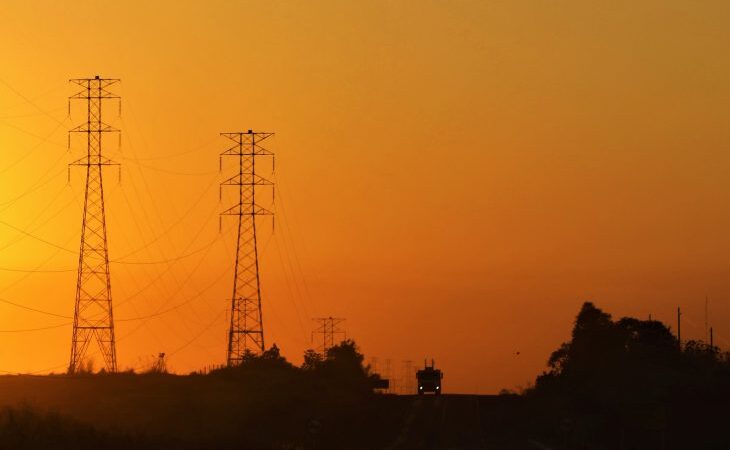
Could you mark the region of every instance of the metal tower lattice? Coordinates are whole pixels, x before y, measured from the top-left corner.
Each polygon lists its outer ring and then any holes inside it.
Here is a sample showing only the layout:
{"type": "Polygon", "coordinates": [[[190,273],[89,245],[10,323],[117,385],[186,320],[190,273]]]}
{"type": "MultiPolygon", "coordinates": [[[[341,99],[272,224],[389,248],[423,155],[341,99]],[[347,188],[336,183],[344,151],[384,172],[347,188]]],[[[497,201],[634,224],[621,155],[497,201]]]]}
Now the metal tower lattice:
{"type": "Polygon", "coordinates": [[[416,392],[416,371],[413,366],[413,362],[410,360],[404,360],[403,363],[402,381],[400,384],[401,390],[400,394],[411,394],[416,392]]]}
{"type": "Polygon", "coordinates": [[[256,223],[256,216],[274,214],[257,203],[257,186],[273,186],[272,182],[260,176],[256,171],[256,157],[267,156],[273,157],[273,153],[261,146],[261,142],[274,135],[267,132],[248,132],[238,132],[220,133],[234,144],[221,154],[221,168],[223,156],[233,156],[238,158],[238,173],[232,176],[221,183],[221,191],[224,186],[238,186],[238,202],[222,212],[221,216],[227,215],[238,216],[238,225],[236,255],[231,303],[230,323],[227,356],[227,366],[239,365],[247,353],[259,353],[265,350],[257,242],[256,223]]]}
{"type": "Polygon", "coordinates": [[[341,336],[342,338],[339,342],[340,342],[346,338],[346,332],[339,326],[346,320],[342,318],[326,317],[324,318],[317,318],[313,319],[318,325],[312,333],[312,340],[314,340],[314,334],[322,335],[322,345],[317,347],[317,351],[326,356],[327,351],[332,347],[335,346],[335,336],[341,336]]]}
{"type": "Polygon", "coordinates": [[[102,151],[104,134],[120,131],[102,121],[102,107],[106,100],[121,99],[110,90],[120,79],[108,79],[97,77],[88,79],[71,79],[70,82],[82,88],[69,98],[69,111],[71,100],[85,100],[87,104],[87,117],[85,122],[70,130],[69,133],[82,133],[86,135],[87,143],[87,155],[73,162],[68,166],[85,166],[86,174],[85,197],[82,223],[71,354],[68,371],[73,374],[80,369],[92,340],[98,344],[105,368],[109,372],[116,372],[117,366],[109,264],[107,234],[103,185],[103,166],[119,165],[104,156],[102,151]]]}

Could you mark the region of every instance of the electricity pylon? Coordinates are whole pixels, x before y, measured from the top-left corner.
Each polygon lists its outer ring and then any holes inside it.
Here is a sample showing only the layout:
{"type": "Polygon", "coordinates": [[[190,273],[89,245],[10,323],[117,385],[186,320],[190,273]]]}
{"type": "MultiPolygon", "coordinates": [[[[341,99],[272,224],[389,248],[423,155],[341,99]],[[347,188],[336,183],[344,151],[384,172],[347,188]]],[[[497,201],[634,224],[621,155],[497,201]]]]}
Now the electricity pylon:
{"type": "Polygon", "coordinates": [[[312,340],[314,340],[314,334],[322,334],[322,345],[317,348],[317,351],[324,355],[325,355],[329,349],[335,345],[335,336],[342,336],[342,340],[344,340],[346,335],[345,331],[340,326],[345,320],[344,318],[324,317],[322,318],[318,318],[312,319],[319,324],[312,333],[312,340]]]}
{"type": "Polygon", "coordinates": [[[416,372],[413,368],[413,362],[410,360],[404,360],[403,363],[403,370],[401,386],[401,394],[411,394],[416,392],[415,385],[416,376],[416,372]]]}
{"type": "Polygon", "coordinates": [[[87,116],[85,122],[71,129],[68,133],[82,133],[86,135],[87,143],[87,155],[68,165],[85,167],[86,173],[85,197],[82,223],[71,354],[68,371],[73,374],[80,369],[91,341],[96,340],[107,372],[117,372],[117,366],[109,264],[103,183],[103,166],[119,165],[103,155],[103,134],[120,131],[102,121],[102,107],[106,100],[121,99],[110,90],[120,79],[108,79],[97,77],[87,79],[70,79],[71,83],[78,85],[81,89],[69,98],[69,111],[71,100],[84,100],[87,104],[87,116]]]}
{"type": "Polygon", "coordinates": [[[221,191],[223,186],[238,186],[238,202],[222,212],[220,216],[229,215],[238,217],[236,256],[231,303],[231,310],[227,357],[227,366],[239,365],[247,353],[260,353],[265,350],[258,256],[256,225],[256,216],[274,214],[257,203],[257,186],[273,186],[272,182],[260,176],[256,171],[256,159],[261,156],[273,156],[272,152],[262,147],[260,143],[274,134],[249,130],[246,132],[220,133],[234,144],[221,154],[221,169],[223,156],[234,156],[238,158],[238,173],[232,176],[221,183],[221,191]]]}

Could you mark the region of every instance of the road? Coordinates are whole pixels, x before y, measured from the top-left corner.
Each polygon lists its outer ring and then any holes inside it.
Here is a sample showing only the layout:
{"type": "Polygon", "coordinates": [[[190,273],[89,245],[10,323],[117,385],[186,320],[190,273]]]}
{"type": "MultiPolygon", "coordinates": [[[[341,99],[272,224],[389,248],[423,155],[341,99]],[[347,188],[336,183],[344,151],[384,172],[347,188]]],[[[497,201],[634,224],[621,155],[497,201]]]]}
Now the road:
{"type": "Polygon", "coordinates": [[[498,419],[506,399],[495,396],[444,395],[440,396],[414,396],[399,436],[386,450],[422,449],[427,450],[538,450],[546,448],[524,436],[505,437],[504,430],[500,429],[504,424],[498,419]]]}

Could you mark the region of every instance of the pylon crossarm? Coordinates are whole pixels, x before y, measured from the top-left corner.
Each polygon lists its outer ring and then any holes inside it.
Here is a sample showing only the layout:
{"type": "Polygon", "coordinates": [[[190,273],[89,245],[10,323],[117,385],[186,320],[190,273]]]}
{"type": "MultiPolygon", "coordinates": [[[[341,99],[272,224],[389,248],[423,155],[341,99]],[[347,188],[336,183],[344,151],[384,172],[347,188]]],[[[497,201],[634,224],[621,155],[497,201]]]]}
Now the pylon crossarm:
{"type": "Polygon", "coordinates": [[[250,186],[261,185],[272,186],[274,183],[256,174],[248,175],[235,175],[220,183],[225,186],[250,186]],[[244,181],[244,177],[249,178],[244,181]]]}
{"type": "Polygon", "coordinates": [[[69,164],[69,166],[90,166],[90,165],[94,166],[98,165],[105,166],[120,166],[120,164],[108,158],[104,157],[100,158],[98,162],[90,162],[90,159],[87,155],[69,164]]]}
{"type": "Polygon", "coordinates": [[[220,213],[220,215],[232,215],[236,216],[241,215],[245,216],[248,215],[273,215],[273,212],[262,207],[258,205],[253,205],[253,208],[250,204],[248,205],[236,205],[220,213]]]}
{"type": "Polygon", "coordinates": [[[274,153],[256,144],[253,150],[250,148],[251,144],[249,143],[249,148],[241,150],[238,146],[234,146],[227,150],[221,153],[220,156],[273,156],[274,153]]]}

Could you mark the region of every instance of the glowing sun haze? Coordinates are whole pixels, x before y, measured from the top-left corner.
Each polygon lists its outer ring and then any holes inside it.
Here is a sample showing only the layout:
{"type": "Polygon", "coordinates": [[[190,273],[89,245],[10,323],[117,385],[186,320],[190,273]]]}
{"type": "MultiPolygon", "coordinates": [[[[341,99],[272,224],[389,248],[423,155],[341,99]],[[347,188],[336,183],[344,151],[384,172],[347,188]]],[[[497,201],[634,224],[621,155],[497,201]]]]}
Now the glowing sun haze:
{"type": "MultiPolygon", "coordinates": [[[[730,58],[730,3],[723,1],[417,1],[2,2],[0,17],[0,299],[61,316],[72,316],[83,200],[83,172],[65,166],[85,152],[83,140],[74,140],[68,153],[66,130],[83,119],[83,104],[75,105],[67,119],[68,78],[96,76],[121,78],[122,114],[113,106],[104,112],[109,121],[123,129],[121,147],[111,141],[104,152],[122,164],[120,183],[115,168],[104,172],[110,257],[127,261],[111,265],[120,368],[137,367],[159,352],[168,352],[170,368],[182,373],[224,361],[234,245],[233,220],[225,217],[219,234],[218,213],[227,207],[216,186],[233,166],[219,167],[218,155],[228,145],[218,132],[250,129],[277,132],[266,147],[276,152],[276,227],[266,217],[260,223],[262,293],[267,344],[276,343],[294,363],[311,343],[312,316],[345,316],[347,330],[366,354],[400,367],[401,361],[434,357],[444,371],[446,390],[484,393],[525,384],[542,370],[550,352],[566,339],[581,302],[590,300],[615,315],[652,316],[672,324],[677,305],[685,311],[684,338],[704,338],[704,296],[710,297],[710,319],[720,346],[730,346],[730,207],[730,58]]],[[[63,371],[68,363],[71,334],[70,320],[0,303],[0,330],[55,328],[0,334],[0,371],[63,371]]]]}

